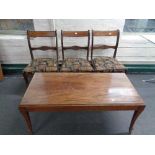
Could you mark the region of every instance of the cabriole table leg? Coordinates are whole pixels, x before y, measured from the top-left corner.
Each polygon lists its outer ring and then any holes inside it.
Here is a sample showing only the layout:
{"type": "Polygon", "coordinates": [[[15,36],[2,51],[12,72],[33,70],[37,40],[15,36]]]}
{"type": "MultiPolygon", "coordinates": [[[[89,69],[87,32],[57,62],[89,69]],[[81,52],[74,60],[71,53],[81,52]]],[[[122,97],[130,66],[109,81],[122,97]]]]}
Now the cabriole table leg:
{"type": "Polygon", "coordinates": [[[129,129],[129,133],[130,135],[133,129],[133,125],[134,127],[135,122],[140,114],[141,114],[145,107],[146,106],[141,106],[136,110],[135,111],[132,118],[129,129]]]}
{"type": "Polygon", "coordinates": [[[30,113],[26,110],[22,108],[19,108],[19,109],[23,116],[27,125],[29,133],[32,134],[32,127],[31,120],[29,114],[30,113]]]}

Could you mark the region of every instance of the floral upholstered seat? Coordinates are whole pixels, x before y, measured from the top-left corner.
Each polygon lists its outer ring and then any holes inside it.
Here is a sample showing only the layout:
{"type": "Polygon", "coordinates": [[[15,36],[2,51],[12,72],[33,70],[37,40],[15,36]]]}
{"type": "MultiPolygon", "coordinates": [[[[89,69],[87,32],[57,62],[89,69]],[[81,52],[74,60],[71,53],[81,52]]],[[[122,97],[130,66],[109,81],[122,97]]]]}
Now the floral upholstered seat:
{"type": "Polygon", "coordinates": [[[64,72],[92,72],[93,70],[92,66],[90,65],[89,61],[85,60],[87,59],[77,58],[65,58],[62,64],[61,71],[64,72]]]}
{"type": "Polygon", "coordinates": [[[49,58],[39,58],[32,60],[30,64],[24,69],[24,72],[28,73],[43,72],[52,72],[57,71],[57,63],[55,59],[49,58]]]}
{"type": "Polygon", "coordinates": [[[96,57],[98,58],[94,58],[92,61],[93,67],[94,65],[94,70],[98,72],[125,72],[125,68],[124,65],[123,65],[114,58],[110,57],[96,57]]]}

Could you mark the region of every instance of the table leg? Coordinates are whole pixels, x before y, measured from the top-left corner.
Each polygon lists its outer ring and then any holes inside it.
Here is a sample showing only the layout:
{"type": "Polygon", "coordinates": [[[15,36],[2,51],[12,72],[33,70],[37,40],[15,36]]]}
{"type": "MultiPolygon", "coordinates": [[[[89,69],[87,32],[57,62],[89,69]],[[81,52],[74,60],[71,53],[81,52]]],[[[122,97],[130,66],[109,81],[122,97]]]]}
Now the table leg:
{"type": "Polygon", "coordinates": [[[132,118],[129,129],[129,133],[130,135],[133,129],[133,125],[134,127],[135,122],[140,114],[141,114],[145,107],[146,106],[142,106],[140,107],[136,110],[135,111],[132,118]]]}
{"type": "Polygon", "coordinates": [[[32,127],[31,120],[29,114],[29,112],[28,111],[24,109],[20,109],[20,111],[22,114],[24,118],[28,128],[29,133],[32,134],[32,127]]]}

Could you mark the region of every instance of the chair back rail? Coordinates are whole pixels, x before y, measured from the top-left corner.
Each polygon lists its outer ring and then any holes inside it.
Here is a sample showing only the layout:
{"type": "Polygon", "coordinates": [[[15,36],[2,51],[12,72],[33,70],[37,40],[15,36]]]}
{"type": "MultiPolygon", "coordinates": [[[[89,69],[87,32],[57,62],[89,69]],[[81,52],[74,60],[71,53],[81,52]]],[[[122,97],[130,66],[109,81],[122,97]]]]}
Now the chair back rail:
{"type": "Polygon", "coordinates": [[[86,37],[90,34],[89,33],[88,31],[62,31],[63,37],[86,37]]]}
{"type": "Polygon", "coordinates": [[[118,44],[119,42],[120,32],[119,30],[111,31],[98,31],[92,30],[92,38],[91,53],[91,61],[93,58],[93,50],[98,49],[107,49],[111,48],[115,50],[114,51],[113,58],[115,58],[117,53],[118,44]],[[104,44],[100,45],[94,45],[94,38],[97,37],[103,37],[105,36],[109,36],[107,37],[116,36],[116,44],[112,46],[113,45],[102,45],[104,44]]]}
{"type": "Polygon", "coordinates": [[[39,46],[41,47],[32,47],[32,50],[44,50],[42,51],[51,50],[56,50],[56,47],[43,46],[39,46]]]}
{"type": "Polygon", "coordinates": [[[54,31],[28,31],[28,36],[31,37],[35,38],[36,37],[55,37],[56,36],[56,32],[54,31]]]}
{"type": "Polygon", "coordinates": [[[74,50],[80,50],[82,49],[87,50],[87,61],[89,57],[89,53],[90,39],[90,33],[89,29],[88,31],[62,31],[61,29],[61,39],[62,53],[62,58],[64,61],[64,51],[67,50],[71,49],[74,50]],[[87,46],[75,46],[77,45],[71,46],[64,46],[64,38],[67,37],[87,37],[88,39],[87,46]]]}

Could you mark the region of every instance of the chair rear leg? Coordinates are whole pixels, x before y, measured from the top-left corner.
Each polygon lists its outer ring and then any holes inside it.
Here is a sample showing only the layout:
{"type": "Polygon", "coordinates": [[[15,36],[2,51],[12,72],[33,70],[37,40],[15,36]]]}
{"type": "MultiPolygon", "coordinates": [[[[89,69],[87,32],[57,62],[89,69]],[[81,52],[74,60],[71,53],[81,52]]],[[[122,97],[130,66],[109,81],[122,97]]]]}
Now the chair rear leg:
{"type": "Polygon", "coordinates": [[[28,81],[28,74],[25,72],[23,72],[23,76],[26,84],[27,86],[29,82],[28,81]]]}

